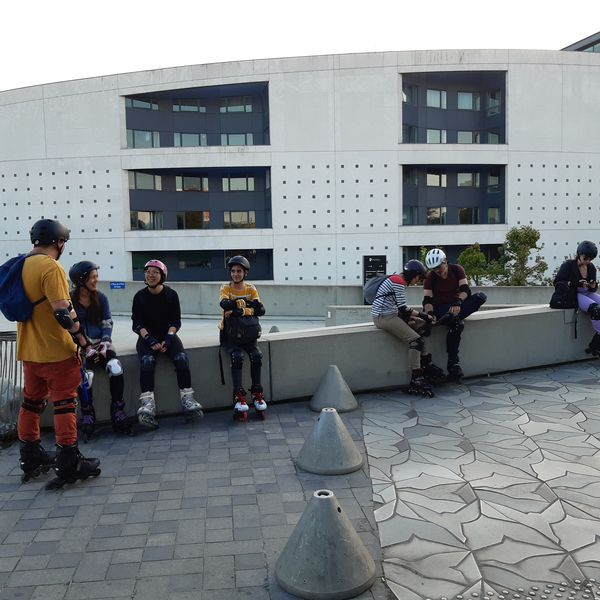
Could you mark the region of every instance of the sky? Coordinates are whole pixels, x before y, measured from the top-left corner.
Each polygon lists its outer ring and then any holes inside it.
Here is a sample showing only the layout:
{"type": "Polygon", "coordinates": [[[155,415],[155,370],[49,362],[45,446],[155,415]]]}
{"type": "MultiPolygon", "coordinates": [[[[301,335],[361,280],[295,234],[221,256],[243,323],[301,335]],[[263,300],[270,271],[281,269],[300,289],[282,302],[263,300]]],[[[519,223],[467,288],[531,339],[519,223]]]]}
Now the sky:
{"type": "Polygon", "coordinates": [[[128,0],[3,0],[0,9],[2,26],[0,36],[0,91],[51,82],[183,65],[277,57],[400,50],[478,48],[558,50],[600,31],[600,2],[596,0],[522,0],[518,1],[451,0],[128,0]]]}

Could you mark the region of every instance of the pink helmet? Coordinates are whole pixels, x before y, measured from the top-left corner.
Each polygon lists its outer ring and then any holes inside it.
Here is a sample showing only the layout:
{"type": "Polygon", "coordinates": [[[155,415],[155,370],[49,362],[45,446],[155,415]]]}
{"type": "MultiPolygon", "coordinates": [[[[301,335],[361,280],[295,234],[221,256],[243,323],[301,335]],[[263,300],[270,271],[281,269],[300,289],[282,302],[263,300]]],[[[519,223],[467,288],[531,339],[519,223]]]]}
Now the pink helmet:
{"type": "Polygon", "coordinates": [[[168,270],[165,264],[161,260],[152,259],[147,262],[144,266],[144,272],[150,267],[154,267],[161,271],[162,276],[161,277],[161,284],[167,279],[168,270]]]}

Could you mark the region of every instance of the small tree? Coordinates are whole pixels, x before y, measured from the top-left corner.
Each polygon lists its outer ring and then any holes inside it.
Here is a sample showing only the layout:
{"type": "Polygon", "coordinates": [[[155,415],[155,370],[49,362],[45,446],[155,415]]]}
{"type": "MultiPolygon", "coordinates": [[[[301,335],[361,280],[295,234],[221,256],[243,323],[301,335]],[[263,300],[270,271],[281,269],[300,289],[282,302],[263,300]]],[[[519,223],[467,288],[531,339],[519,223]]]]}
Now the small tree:
{"type": "Polygon", "coordinates": [[[490,267],[484,253],[481,251],[479,243],[476,243],[462,251],[457,258],[457,263],[463,266],[469,278],[473,281],[475,285],[479,286],[482,280],[488,278],[490,275],[490,267]]]}
{"type": "Polygon", "coordinates": [[[498,270],[497,274],[492,274],[491,279],[497,284],[511,286],[540,285],[548,283],[545,274],[549,266],[538,253],[543,249],[543,245],[538,245],[540,235],[539,231],[530,226],[512,227],[507,233],[504,245],[500,249],[500,258],[492,265],[498,270]]]}

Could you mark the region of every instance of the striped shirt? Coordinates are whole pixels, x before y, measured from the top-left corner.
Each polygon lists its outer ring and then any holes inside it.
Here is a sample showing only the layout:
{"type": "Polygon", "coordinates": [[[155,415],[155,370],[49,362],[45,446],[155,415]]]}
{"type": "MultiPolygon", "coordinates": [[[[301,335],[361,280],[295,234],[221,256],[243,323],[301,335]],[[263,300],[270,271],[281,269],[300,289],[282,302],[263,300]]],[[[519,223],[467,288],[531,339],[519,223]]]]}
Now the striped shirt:
{"type": "Polygon", "coordinates": [[[377,290],[377,293],[372,305],[371,312],[371,316],[392,315],[398,315],[398,309],[407,305],[406,294],[406,282],[401,275],[394,274],[385,279],[377,290]]]}

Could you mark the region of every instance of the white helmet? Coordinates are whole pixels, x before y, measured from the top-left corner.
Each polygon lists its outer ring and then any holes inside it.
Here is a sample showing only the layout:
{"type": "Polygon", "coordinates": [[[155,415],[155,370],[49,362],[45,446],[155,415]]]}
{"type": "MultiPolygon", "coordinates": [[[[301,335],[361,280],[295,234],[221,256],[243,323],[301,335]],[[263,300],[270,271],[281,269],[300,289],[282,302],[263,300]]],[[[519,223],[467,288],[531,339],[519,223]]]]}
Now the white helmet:
{"type": "Polygon", "coordinates": [[[436,248],[429,251],[428,252],[425,259],[426,265],[429,269],[433,269],[441,265],[444,260],[446,260],[446,255],[441,249],[436,248]]]}

